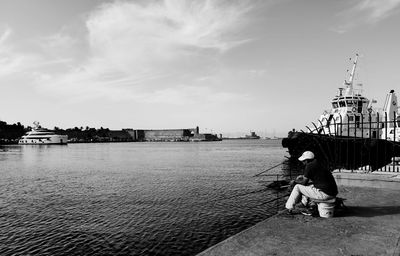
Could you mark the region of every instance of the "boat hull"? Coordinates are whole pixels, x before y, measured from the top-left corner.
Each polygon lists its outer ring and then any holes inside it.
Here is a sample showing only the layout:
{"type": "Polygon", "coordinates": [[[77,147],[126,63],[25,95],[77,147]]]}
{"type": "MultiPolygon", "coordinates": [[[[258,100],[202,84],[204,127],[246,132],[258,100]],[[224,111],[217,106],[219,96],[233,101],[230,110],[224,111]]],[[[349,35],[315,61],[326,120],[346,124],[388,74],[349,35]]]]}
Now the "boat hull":
{"type": "Polygon", "coordinates": [[[314,152],[317,158],[328,164],[331,169],[338,169],[342,168],[349,169],[357,169],[362,167],[369,166],[373,171],[383,167],[392,162],[392,158],[400,156],[400,143],[388,140],[369,138],[345,137],[323,135],[311,133],[299,132],[290,132],[287,138],[282,139],[282,146],[287,148],[292,159],[297,159],[303,152],[308,150],[314,152]]]}
{"type": "Polygon", "coordinates": [[[66,135],[51,135],[53,136],[39,137],[34,137],[24,136],[20,139],[18,143],[22,145],[41,145],[60,144],[67,144],[68,138],[68,136],[66,135]]]}

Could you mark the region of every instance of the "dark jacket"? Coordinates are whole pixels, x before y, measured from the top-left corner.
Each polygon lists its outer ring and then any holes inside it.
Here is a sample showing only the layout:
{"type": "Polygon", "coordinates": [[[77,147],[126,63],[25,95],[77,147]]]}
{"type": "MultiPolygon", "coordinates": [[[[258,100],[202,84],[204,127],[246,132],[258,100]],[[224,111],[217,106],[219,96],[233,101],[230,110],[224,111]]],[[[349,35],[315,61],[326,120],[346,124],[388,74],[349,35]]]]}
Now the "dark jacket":
{"type": "Polygon", "coordinates": [[[315,188],[319,189],[328,195],[332,196],[336,196],[338,193],[337,185],[333,176],[326,166],[322,165],[315,159],[310,162],[307,163],[305,168],[304,175],[308,179],[312,180],[313,183],[315,188]]]}

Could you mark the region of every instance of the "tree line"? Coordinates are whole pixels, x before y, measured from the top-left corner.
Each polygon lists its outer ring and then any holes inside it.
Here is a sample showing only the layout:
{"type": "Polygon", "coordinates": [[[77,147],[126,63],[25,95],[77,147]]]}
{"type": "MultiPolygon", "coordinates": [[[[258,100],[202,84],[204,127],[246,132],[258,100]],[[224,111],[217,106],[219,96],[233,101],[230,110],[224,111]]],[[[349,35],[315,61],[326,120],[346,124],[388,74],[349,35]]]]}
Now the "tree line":
{"type": "Polygon", "coordinates": [[[8,124],[4,121],[0,121],[0,143],[3,144],[11,143],[15,142],[29,130],[27,129],[31,129],[30,127],[26,127],[19,122],[15,124],[8,124]]]}
{"type": "MultiPolygon", "coordinates": [[[[110,129],[102,127],[98,129],[86,126],[85,128],[81,126],[72,128],[62,129],[58,127],[54,127],[53,131],[57,134],[64,135],[68,135],[69,141],[72,142],[94,142],[117,141],[131,141],[132,139],[128,133],[124,130],[116,131],[110,131],[110,129]]],[[[18,141],[23,135],[32,130],[32,126],[26,126],[26,127],[19,122],[15,124],[8,124],[4,121],[0,121],[0,144],[9,144],[18,143],[18,141]]]]}

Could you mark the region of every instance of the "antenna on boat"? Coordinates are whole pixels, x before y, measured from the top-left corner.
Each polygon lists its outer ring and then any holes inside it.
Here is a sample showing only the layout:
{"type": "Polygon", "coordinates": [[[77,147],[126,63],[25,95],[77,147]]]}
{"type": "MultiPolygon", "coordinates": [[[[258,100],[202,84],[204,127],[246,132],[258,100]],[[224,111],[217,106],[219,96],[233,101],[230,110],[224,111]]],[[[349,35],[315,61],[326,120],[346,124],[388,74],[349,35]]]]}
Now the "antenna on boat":
{"type": "Polygon", "coordinates": [[[360,54],[356,54],[356,57],[353,63],[353,67],[351,72],[350,74],[349,81],[346,81],[345,79],[345,83],[347,86],[347,92],[352,92],[353,88],[353,82],[356,68],[359,55],[360,54]]]}
{"type": "Polygon", "coordinates": [[[40,123],[38,121],[34,121],[33,124],[35,129],[40,128],[40,123]]]}

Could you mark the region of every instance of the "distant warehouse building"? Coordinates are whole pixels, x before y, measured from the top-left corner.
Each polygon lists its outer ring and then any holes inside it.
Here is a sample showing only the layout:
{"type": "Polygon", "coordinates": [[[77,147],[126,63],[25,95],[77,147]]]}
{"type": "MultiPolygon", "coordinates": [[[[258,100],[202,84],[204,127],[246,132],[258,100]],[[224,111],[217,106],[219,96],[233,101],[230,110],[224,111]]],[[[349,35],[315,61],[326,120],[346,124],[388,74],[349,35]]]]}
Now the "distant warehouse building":
{"type": "Polygon", "coordinates": [[[131,135],[130,135],[128,131],[124,130],[110,130],[108,134],[109,138],[109,141],[114,142],[128,142],[133,141],[133,139],[131,135]]]}
{"type": "Polygon", "coordinates": [[[134,141],[189,141],[193,137],[199,135],[199,129],[197,126],[196,128],[182,129],[171,129],[149,130],[143,130],[125,129],[130,135],[134,141]]]}

